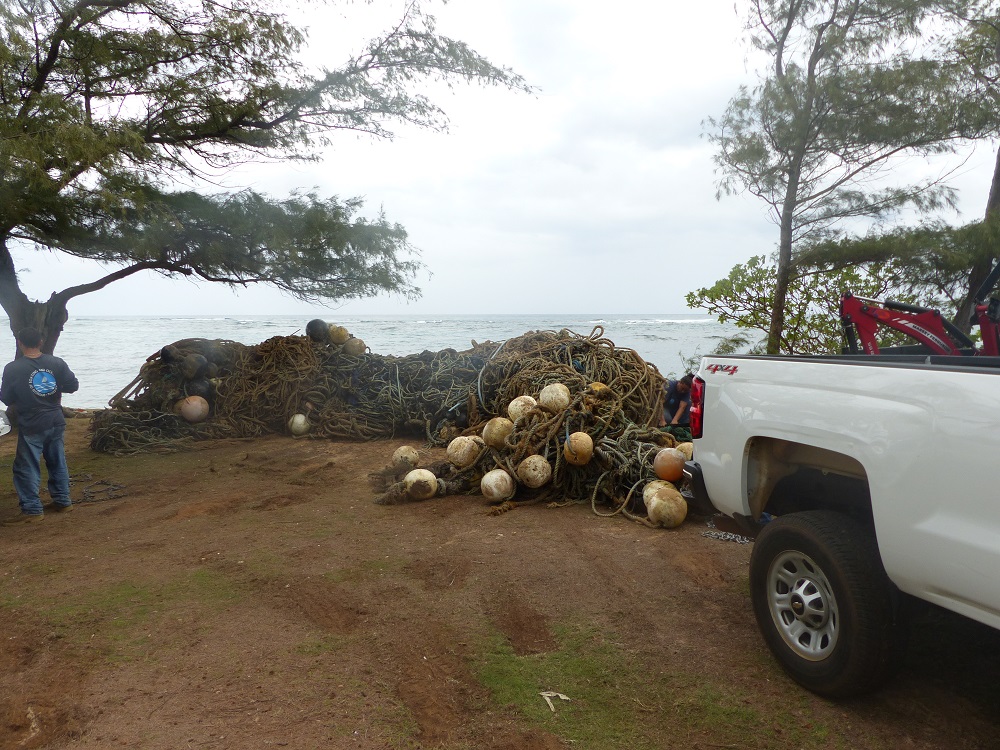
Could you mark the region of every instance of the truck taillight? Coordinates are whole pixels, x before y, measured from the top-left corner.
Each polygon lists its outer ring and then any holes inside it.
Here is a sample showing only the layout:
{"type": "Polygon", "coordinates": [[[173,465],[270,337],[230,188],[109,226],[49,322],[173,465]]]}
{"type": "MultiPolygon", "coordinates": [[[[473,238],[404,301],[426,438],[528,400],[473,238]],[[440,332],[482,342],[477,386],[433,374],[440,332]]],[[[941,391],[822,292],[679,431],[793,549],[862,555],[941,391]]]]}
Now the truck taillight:
{"type": "Polygon", "coordinates": [[[692,382],[690,394],[691,398],[689,424],[690,431],[693,439],[702,438],[703,428],[705,381],[696,375],[692,382]]]}

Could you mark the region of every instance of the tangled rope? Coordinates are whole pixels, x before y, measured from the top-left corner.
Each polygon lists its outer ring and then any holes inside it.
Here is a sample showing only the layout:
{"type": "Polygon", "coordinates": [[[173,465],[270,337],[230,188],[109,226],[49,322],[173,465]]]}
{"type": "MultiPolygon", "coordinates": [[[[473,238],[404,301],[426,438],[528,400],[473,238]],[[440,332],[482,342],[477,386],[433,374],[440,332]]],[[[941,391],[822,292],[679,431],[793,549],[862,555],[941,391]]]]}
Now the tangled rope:
{"type": "MultiPolygon", "coordinates": [[[[520,483],[515,495],[497,504],[492,513],[503,513],[521,505],[543,502],[558,505],[587,502],[596,515],[610,517],[618,514],[648,526],[658,525],[647,518],[640,488],[657,479],[653,459],[660,450],[677,446],[677,439],[668,432],[633,422],[625,415],[624,395],[598,382],[579,388],[566,409],[550,410],[542,406],[532,408],[514,421],[513,428],[501,446],[491,446],[480,440],[481,449],[473,462],[464,468],[445,461],[426,468],[438,478],[437,495],[480,493],[484,476],[496,469],[501,469],[520,483]],[[542,456],[551,468],[551,480],[534,490],[525,482],[521,469],[522,461],[533,456],[542,456]],[[568,461],[566,447],[572,433],[586,433],[593,445],[593,457],[581,466],[568,461]]],[[[404,477],[413,466],[400,464],[369,475],[372,485],[378,494],[374,503],[387,505],[413,500],[404,477]]]]}
{"type": "MultiPolygon", "coordinates": [[[[146,360],[136,378],[109,402],[110,409],[96,412],[91,424],[93,449],[117,454],[177,450],[191,441],[224,437],[254,438],[269,433],[290,433],[289,419],[297,413],[305,416],[309,438],[368,440],[405,435],[420,436],[433,445],[442,445],[458,434],[475,430],[491,416],[504,413],[511,398],[559,381],[580,389],[597,380],[614,386],[614,412],[593,428],[601,436],[619,422],[648,427],[656,423],[662,411],[663,377],[633,350],[616,348],[599,326],[586,337],[567,330],[531,332],[502,343],[486,342],[461,352],[451,349],[399,357],[377,355],[365,349],[331,342],[324,322],[315,321],[323,335],[273,337],[253,347],[230,341],[186,339],[164,347],[146,360]],[[207,421],[190,423],[175,412],[190,397],[204,398],[212,408],[207,421]]],[[[544,437],[539,431],[525,438],[533,445],[544,437]]],[[[548,429],[543,440],[554,439],[548,429]]]]}

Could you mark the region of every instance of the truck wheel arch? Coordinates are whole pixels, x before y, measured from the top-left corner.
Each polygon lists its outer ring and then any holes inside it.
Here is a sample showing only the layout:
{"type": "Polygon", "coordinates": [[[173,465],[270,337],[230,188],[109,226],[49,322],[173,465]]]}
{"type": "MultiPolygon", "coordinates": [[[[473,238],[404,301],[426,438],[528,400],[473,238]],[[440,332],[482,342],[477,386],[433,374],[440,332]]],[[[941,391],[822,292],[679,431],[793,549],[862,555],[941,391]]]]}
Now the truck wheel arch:
{"type": "Polygon", "coordinates": [[[748,441],[745,454],[745,494],[752,519],[759,519],[766,512],[774,516],[809,510],[832,510],[842,512],[861,522],[868,523],[871,519],[871,500],[867,475],[863,466],[857,459],[843,453],[803,443],[768,437],[756,437],[748,441]]]}

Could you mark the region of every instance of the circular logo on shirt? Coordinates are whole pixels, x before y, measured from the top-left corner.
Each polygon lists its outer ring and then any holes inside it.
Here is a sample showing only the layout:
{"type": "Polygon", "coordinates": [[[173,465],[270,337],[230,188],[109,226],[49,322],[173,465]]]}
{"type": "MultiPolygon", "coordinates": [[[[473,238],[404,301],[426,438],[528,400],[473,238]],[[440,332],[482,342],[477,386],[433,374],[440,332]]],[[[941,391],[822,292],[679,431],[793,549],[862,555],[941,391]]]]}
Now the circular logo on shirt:
{"type": "Polygon", "coordinates": [[[29,387],[37,396],[48,396],[57,390],[57,383],[54,375],[51,371],[39,369],[33,372],[29,380],[29,387]]]}

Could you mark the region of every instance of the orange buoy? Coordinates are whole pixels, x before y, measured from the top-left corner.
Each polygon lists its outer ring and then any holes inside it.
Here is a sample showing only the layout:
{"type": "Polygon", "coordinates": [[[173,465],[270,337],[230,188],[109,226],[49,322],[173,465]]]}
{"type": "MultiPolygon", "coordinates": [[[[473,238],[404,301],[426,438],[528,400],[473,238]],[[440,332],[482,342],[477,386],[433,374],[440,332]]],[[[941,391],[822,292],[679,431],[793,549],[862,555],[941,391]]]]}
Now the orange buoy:
{"type": "Polygon", "coordinates": [[[683,453],[675,448],[663,448],[656,455],[653,462],[653,468],[655,473],[660,479],[672,482],[680,480],[683,475],[683,468],[686,460],[683,453]]]}
{"type": "Polygon", "coordinates": [[[588,464],[592,457],[594,448],[593,440],[589,434],[584,432],[576,432],[571,434],[565,443],[563,449],[564,456],[567,462],[576,466],[582,466],[588,464]]]}

